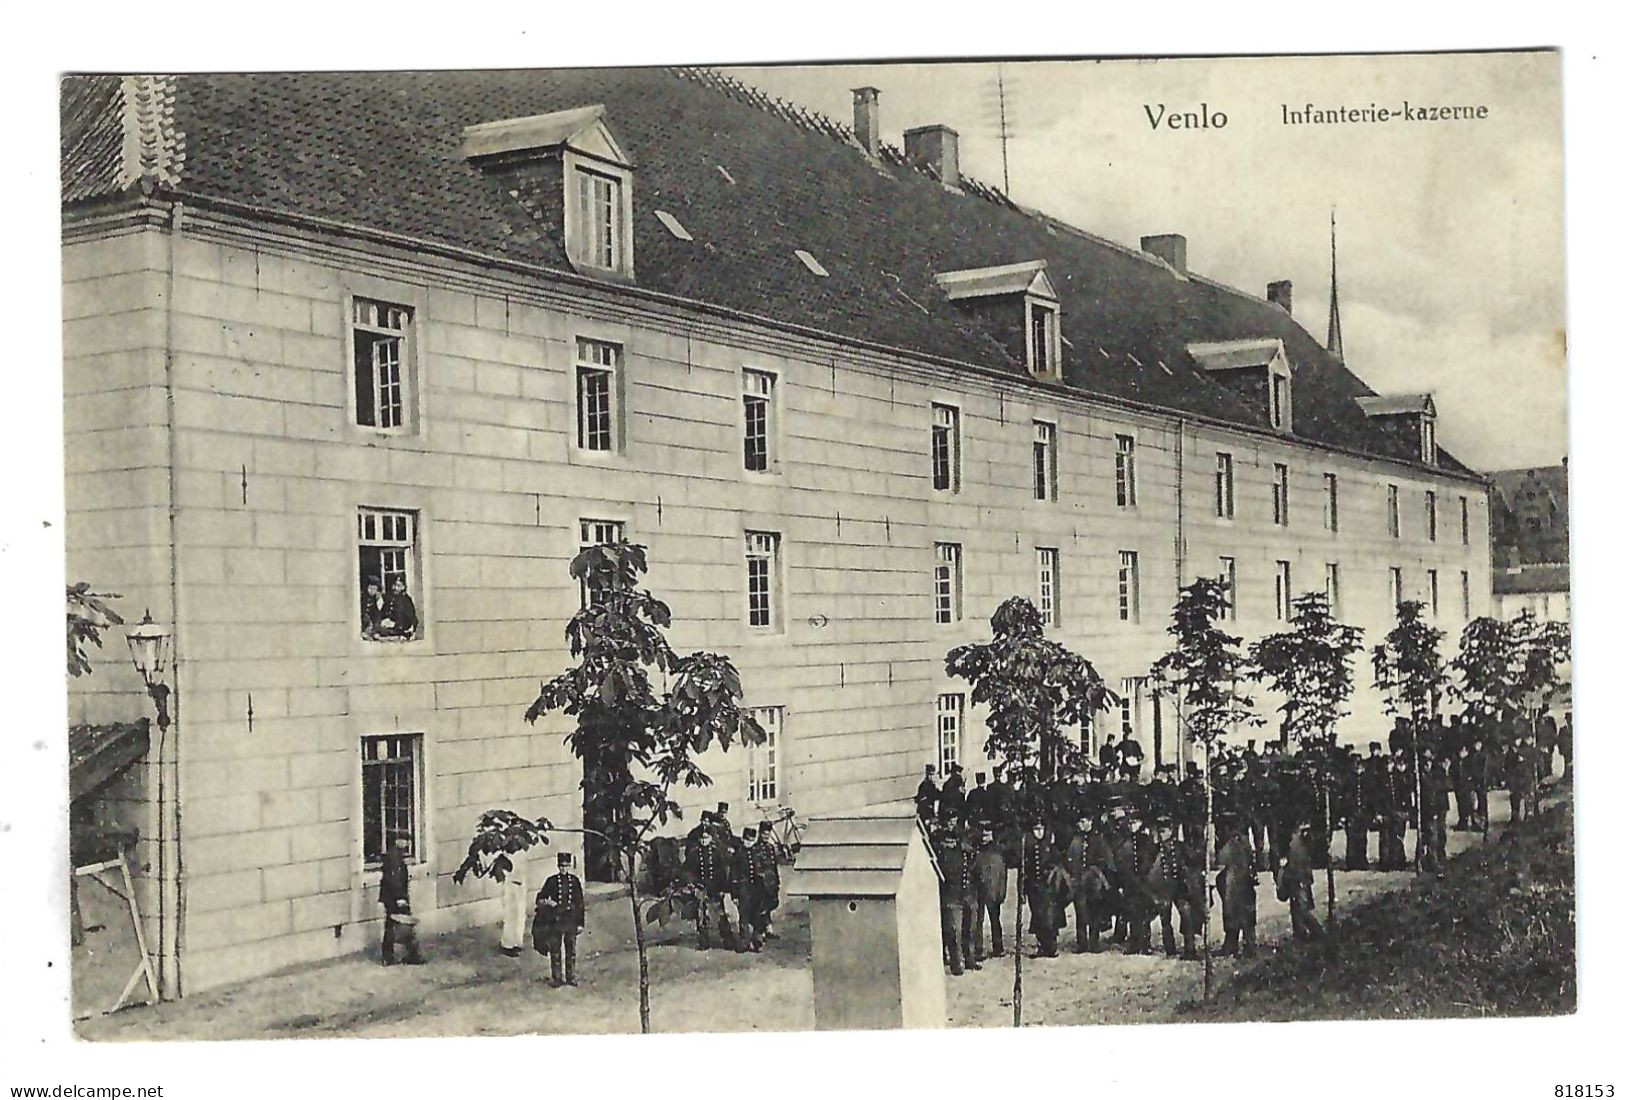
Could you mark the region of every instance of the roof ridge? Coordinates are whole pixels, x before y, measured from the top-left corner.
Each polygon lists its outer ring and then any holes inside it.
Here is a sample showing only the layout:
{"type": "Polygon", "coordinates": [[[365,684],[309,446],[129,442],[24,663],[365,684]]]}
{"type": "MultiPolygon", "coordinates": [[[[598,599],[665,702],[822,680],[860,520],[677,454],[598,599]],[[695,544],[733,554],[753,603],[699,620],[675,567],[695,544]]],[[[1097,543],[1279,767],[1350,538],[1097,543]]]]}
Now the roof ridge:
{"type": "MultiPolygon", "coordinates": [[[[830,118],[818,110],[770,96],[744,81],[706,66],[672,66],[668,71],[680,78],[689,80],[811,133],[820,134],[862,151],[852,128],[830,118]]],[[[999,189],[962,173],[956,189],[994,205],[1003,206],[1033,217],[1031,213],[1015,203],[999,189]]],[[[925,166],[910,162],[902,149],[891,143],[880,141],[874,155],[882,161],[909,169],[940,183],[938,175],[925,166]]]]}

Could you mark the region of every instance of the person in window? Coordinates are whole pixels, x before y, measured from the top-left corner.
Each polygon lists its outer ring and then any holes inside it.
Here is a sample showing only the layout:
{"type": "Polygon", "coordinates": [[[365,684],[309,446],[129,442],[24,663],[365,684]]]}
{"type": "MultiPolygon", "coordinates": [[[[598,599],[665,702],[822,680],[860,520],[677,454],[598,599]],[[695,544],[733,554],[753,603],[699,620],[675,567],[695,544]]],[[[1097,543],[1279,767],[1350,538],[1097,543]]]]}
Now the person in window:
{"type": "Polygon", "coordinates": [[[376,635],[379,621],[382,616],[385,600],[381,579],[374,577],[368,577],[365,582],[361,606],[361,630],[363,637],[371,638],[376,635]]]}
{"type": "Polygon", "coordinates": [[[1119,768],[1125,782],[1140,783],[1144,758],[1144,752],[1138,741],[1131,734],[1126,736],[1119,748],[1119,768]]]}
{"type": "Polygon", "coordinates": [[[384,599],[378,618],[375,632],[377,636],[408,639],[415,636],[418,621],[414,602],[408,593],[404,577],[396,577],[392,584],[390,592],[384,599]]]}

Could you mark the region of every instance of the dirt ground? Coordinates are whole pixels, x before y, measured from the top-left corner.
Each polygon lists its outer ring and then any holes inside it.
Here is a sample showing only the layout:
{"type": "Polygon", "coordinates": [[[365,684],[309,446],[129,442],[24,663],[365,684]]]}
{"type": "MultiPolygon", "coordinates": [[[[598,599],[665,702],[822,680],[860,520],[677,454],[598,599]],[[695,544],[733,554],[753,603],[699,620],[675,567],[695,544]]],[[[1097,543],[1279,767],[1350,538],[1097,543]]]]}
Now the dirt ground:
{"type": "MultiPolygon", "coordinates": [[[[467,929],[428,941],[425,966],[382,967],[374,950],[342,960],[298,968],[169,1004],[131,1009],[79,1023],[79,1035],[90,1040],[225,1039],[331,1036],[417,1036],[637,1032],[637,961],[628,902],[620,898],[591,906],[580,950],[578,988],[550,989],[546,959],[530,951],[515,959],[500,954],[496,927],[467,929]]],[[[697,949],[688,926],[650,930],[652,1022],[655,1031],[793,1031],[813,1028],[810,928],[803,911],[781,908],[778,934],[758,956],[697,949]]],[[[1062,955],[1054,959],[1024,959],[1024,1025],[1069,1025],[1168,1022],[1180,1002],[1201,996],[1201,963],[1126,955],[1116,946],[1096,955],[1072,953],[1074,927],[1063,931],[1062,955]]],[[[962,977],[948,977],[948,1024],[952,1027],[1009,1026],[1012,960],[1008,955],[962,977]]],[[[1339,910],[1367,902],[1412,881],[1409,873],[1340,872],[1336,875],[1339,910]]],[[[1265,873],[1258,894],[1258,934],[1262,953],[1290,936],[1289,917],[1265,873]]],[[[1238,960],[1215,959],[1215,978],[1221,984],[1237,971],[1238,960]]],[[[1451,832],[1452,853],[1478,841],[1477,834],[1451,832]]],[[[1492,801],[1492,818],[1505,820],[1505,796],[1492,801]]],[[[1315,895],[1324,916],[1324,875],[1318,875],[1315,895]]],[[[1006,905],[1006,924],[1013,924],[1013,905],[1006,905]]],[[[1214,911],[1214,939],[1220,936],[1218,912],[1214,911]]]]}

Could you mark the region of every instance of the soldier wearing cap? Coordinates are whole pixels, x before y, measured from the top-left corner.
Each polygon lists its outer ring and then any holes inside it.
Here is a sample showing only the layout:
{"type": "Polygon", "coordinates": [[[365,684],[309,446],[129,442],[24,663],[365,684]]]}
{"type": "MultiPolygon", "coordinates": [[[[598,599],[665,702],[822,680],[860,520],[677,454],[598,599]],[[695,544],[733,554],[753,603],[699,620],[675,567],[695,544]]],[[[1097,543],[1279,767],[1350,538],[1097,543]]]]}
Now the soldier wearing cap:
{"type": "Polygon", "coordinates": [[[729,858],[730,877],[737,906],[738,934],[735,949],[739,952],[761,952],[761,930],[758,926],[762,877],[762,871],[755,856],[756,832],[754,827],[747,826],[743,831],[742,840],[729,858]]]}
{"type": "Polygon", "coordinates": [[[733,932],[722,900],[729,874],[728,857],[718,844],[715,832],[709,829],[701,829],[687,854],[686,867],[689,879],[695,889],[697,908],[695,917],[700,949],[707,950],[711,945],[710,931],[713,915],[719,917],[724,944],[733,940],[733,932]]]}
{"type": "Polygon", "coordinates": [[[1140,782],[1142,769],[1145,756],[1143,748],[1130,732],[1119,747],[1118,761],[1120,770],[1125,781],[1136,783],[1140,782]]]}
{"type": "Polygon", "coordinates": [[[407,857],[410,847],[409,837],[395,833],[383,854],[379,893],[379,901],[385,912],[382,947],[382,960],[385,965],[393,964],[398,947],[404,954],[404,962],[411,966],[422,962],[416,935],[416,918],[412,915],[409,893],[409,871],[407,857]]]}
{"type": "Polygon", "coordinates": [[[917,816],[923,821],[928,822],[935,820],[940,793],[936,777],[936,766],[928,763],[924,769],[924,775],[916,790],[914,801],[917,816]]]}
{"type": "Polygon", "coordinates": [[[1462,743],[1456,749],[1451,760],[1450,775],[1456,810],[1456,817],[1452,827],[1455,831],[1466,831],[1472,827],[1473,817],[1473,792],[1472,749],[1470,743],[1462,743]]]}
{"type": "Polygon", "coordinates": [[[1369,832],[1371,825],[1372,808],[1369,793],[1370,784],[1364,759],[1354,757],[1340,787],[1336,818],[1341,820],[1345,833],[1346,850],[1345,863],[1348,870],[1366,870],[1369,866],[1369,832]]]}
{"type": "Polygon", "coordinates": [[[1043,821],[1033,821],[1022,840],[1025,869],[1025,900],[1032,914],[1031,927],[1038,945],[1037,956],[1052,958],[1058,956],[1058,935],[1065,922],[1064,914],[1060,909],[1051,876],[1058,860],[1051,837],[1043,821]]]}
{"type": "Polygon", "coordinates": [[[1313,892],[1313,874],[1310,842],[1306,826],[1300,824],[1295,830],[1288,846],[1286,861],[1278,878],[1278,896],[1289,904],[1294,939],[1315,939],[1324,934],[1316,916],[1313,892]]]}
{"type": "Polygon", "coordinates": [[[585,923],[584,892],[581,881],[573,872],[571,852],[559,852],[557,858],[557,871],[547,879],[536,897],[536,912],[533,924],[533,935],[538,950],[551,956],[551,985],[556,988],[562,985],[576,986],[576,960],[577,938],[585,923]]]}
{"type": "Polygon", "coordinates": [[[1095,829],[1095,822],[1091,816],[1081,816],[1065,852],[1065,865],[1071,881],[1071,900],[1077,925],[1075,952],[1098,952],[1100,948],[1099,936],[1104,914],[1094,910],[1104,901],[1105,887],[1115,873],[1115,861],[1111,845],[1102,832],[1095,829]]]}
{"type": "Polygon", "coordinates": [[[1008,888],[1008,868],[1003,850],[995,839],[995,834],[991,826],[984,825],[980,832],[980,838],[974,862],[974,884],[976,900],[969,946],[973,957],[978,961],[988,956],[984,952],[984,922],[991,925],[992,957],[1004,956],[1002,920],[1001,912],[1008,888]]]}
{"type": "Polygon", "coordinates": [[[963,769],[959,763],[955,762],[949,766],[949,774],[939,793],[936,810],[939,817],[952,813],[956,820],[963,819],[966,807],[965,783],[963,769]]]}
{"type": "Polygon", "coordinates": [[[752,849],[754,859],[759,863],[761,887],[758,898],[757,923],[758,932],[763,939],[777,939],[776,934],[771,929],[773,915],[780,903],[780,879],[777,849],[773,842],[771,821],[764,820],[758,825],[756,846],[752,849]]]}
{"type": "Polygon", "coordinates": [[[1238,819],[1228,817],[1221,825],[1221,833],[1226,837],[1218,853],[1218,886],[1224,930],[1224,941],[1219,954],[1235,955],[1240,941],[1242,955],[1252,957],[1256,952],[1256,890],[1257,884],[1252,847],[1248,839],[1246,826],[1238,819]]]}
{"type": "MultiPolygon", "coordinates": [[[[943,819],[943,828],[935,841],[935,852],[941,877],[939,891],[942,936],[946,963],[954,975],[962,975],[967,965],[962,941],[967,897],[974,897],[973,866],[961,842],[957,816],[950,812],[943,819]]],[[[968,962],[971,969],[980,969],[973,956],[968,962]]]]}

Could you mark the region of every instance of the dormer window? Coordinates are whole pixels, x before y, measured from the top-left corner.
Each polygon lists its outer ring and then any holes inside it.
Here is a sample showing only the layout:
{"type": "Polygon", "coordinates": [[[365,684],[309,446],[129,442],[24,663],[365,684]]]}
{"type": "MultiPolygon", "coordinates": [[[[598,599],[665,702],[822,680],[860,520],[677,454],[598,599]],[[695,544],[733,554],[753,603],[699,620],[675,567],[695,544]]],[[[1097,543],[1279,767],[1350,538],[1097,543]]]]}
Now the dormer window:
{"type": "Polygon", "coordinates": [[[463,155],[483,170],[552,235],[572,266],[582,273],[626,279],[633,278],[632,163],[605,123],[602,104],[544,114],[478,124],[464,128],[463,155]]]}
{"type": "Polygon", "coordinates": [[[1037,260],[1008,265],[944,272],[934,277],[937,284],[955,306],[975,316],[999,341],[1014,359],[1020,360],[1034,379],[1059,382],[1062,376],[1062,348],[1059,299],[1045,269],[1045,261],[1037,260]]]}
{"type": "Polygon", "coordinates": [[[1367,417],[1383,425],[1398,436],[1407,456],[1426,465],[1437,465],[1438,453],[1435,433],[1437,410],[1431,394],[1409,394],[1411,395],[1373,396],[1356,399],[1367,417]]]}
{"type": "Polygon", "coordinates": [[[1208,343],[1192,343],[1186,349],[1199,366],[1218,377],[1226,387],[1258,403],[1266,414],[1270,427],[1285,434],[1292,432],[1292,371],[1282,341],[1276,337],[1208,343]]]}

